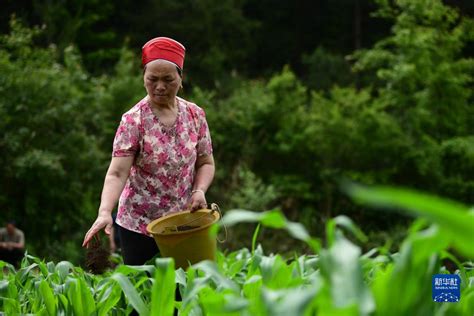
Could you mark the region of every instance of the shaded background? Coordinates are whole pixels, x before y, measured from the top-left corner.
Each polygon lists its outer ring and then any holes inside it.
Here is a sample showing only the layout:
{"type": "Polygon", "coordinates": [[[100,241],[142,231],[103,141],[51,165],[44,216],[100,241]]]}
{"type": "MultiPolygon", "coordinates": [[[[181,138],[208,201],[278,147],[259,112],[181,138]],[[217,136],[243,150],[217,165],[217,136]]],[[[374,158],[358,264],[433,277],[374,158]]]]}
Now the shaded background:
{"type": "MultiPolygon", "coordinates": [[[[326,220],[338,214],[349,214],[371,237],[371,245],[399,241],[410,219],[396,215],[383,215],[354,205],[339,189],[341,180],[346,179],[366,183],[402,185],[446,196],[471,205],[474,201],[474,116],[472,93],[474,3],[470,1],[374,1],[352,0],[314,1],[220,1],[214,0],[158,1],[8,1],[3,1],[0,16],[0,90],[0,152],[0,197],[1,219],[16,218],[26,235],[29,252],[49,259],[82,262],[83,252],[79,246],[84,233],[95,218],[104,176],[109,162],[113,137],[121,115],[144,95],[140,65],[141,46],[152,37],[167,36],[177,39],[187,47],[183,96],[206,109],[214,144],[217,175],[207,197],[225,209],[238,208],[258,210],[281,208],[290,219],[301,222],[318,237],[326,220]]],[[[263,232],[261,238],[265,248],[286,253],[306,250],[285,236],[263,232]]],[[[233,229],[223,250],[250,245],[252,226],[233,229]]]]}

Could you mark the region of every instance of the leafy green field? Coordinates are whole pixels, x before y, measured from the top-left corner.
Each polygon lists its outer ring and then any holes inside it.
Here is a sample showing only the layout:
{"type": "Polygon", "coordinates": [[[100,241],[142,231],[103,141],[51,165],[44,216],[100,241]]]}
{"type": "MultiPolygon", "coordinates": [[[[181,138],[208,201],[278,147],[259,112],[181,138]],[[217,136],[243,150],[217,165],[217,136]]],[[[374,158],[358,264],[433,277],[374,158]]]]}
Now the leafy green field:
{"type": "Polygon", "coordinates": [[[0,266],[4,271],[0,281],[0,310],[7,315],[31,314],[44,315],[127,315],[134,309],[141,315],[172,315],[175,308],[183,315],[428,315],[474,315],[474,251],[473,244],[474,220],[473,211],[454,202],[410,191],[382,187],[369,189],[358,186],[349,186],[347,190],[357,201],[383,207],[403,209],[420,216],[410,228],[398,252],[390,253],[382,246],[362,254],[361,246],[368,238],[348,217],[339,216],[326,223],[326,242],[310,237],[302,225],[288,221],[278,210],[259,213],[240,210],[229,211],[220,222],[228,227],[241,222],[260,222],[249,248],[226,254],[219,252],[217,263],[206,261],[194,265],[186,271],[174,269],[174,262],[168,258],[156,259],[155,264],[134,267],[122,265],[102,275],[93,275],[68,262],[46,262],[31,256],[26,256],[19,271],[1,261],[0,266]],[[311,246],[315,254],[284,258],[277,254],[268,254],[257,244],[260,225],[285,230],[292,236],[311,246]],[[449,259],[453,263],[455,272],[461,279],[461,300],[456,303],[434,303],[431,296],[431,279],[434,274],[450,273],[442,263],[449,259]],[[182,301],[175,302],[175,288],[180,290],[182,301]]]}

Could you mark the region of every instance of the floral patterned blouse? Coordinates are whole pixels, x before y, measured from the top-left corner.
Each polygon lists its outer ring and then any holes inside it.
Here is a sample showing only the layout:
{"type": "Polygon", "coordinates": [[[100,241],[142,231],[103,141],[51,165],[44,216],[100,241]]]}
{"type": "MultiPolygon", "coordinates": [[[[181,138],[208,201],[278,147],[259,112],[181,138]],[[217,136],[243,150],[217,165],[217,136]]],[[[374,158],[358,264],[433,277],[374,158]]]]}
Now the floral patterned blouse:
{"type": "Polygon", "coordinates": [[[146,226],[153,220],[167,214],[185,209],[190,202],[191,192],[195,174],[195,163],[198,156],[212,154],[212,144],[208,126],[203,109],[195,104],[177,97],[178,111],[177,119],[172,127],[168,127],[162,124],[153,112],[147,96],[123,115],[115,136],[112,156],[117,157],[134,156],[135,160],[131,168],[129,177],[120,197],[116,223],[129,230],[147,235],[146,226]]]}

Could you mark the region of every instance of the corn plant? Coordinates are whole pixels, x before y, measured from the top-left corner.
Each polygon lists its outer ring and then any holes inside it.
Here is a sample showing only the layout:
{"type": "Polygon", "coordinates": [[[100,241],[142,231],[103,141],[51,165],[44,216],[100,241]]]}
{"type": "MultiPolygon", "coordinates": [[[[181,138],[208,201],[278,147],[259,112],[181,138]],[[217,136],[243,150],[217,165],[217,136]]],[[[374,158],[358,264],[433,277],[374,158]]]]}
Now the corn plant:
{"type": "MultiPolygon", "coordinates": [[[[474,212],[461,204],[431,196],[401,189],[381,187],[372,188],[350,185],[346,190],[356,201],[377,207],[402,210],[418,216],[409,229],[399,251],[390,254],[383,246],[363,252],[361,246],[368,240],[363,231],[347,216],[337,216],[326,223],[326,244],[310,236],[301,224],[289,221],[278,210],[256,213],[243,210],[230,210],[218,225],[230,226],[245,222],[259,222],[249,249],[245,248],[226,254],[219,252],[215,262],[203,261],[185,269],[176,269],[171,258],[157,258],[153,264],[138,266],[121,265],[101,275],[94,275],[66,261],[56,263],[44,261],[30,255],[25,256],[19,269],[0,261],[0,267],[3,272],[0,279],[0,311],[7,315],[33,314],[38,315],[127,315],[134,311],[142,315],[172,315],[176,310],[181,315],[416,315],[474,315],[474,247],[474,212]],[[257,241],[260,226],[286,230],[291,236],[308,244],[314,253],[287,258],[277,254],[266,254],[257,241]],[[452,260],[461,279],[461,300],[456,303],[436,303],[431,299],[431,279],[434,274],[450,273],[442,263],[444,259],[452,260]],[[176,301],[176,290],[182,299],[176,301]]],[[[217,226],[212,233],[217,233],[217,226]]]]}

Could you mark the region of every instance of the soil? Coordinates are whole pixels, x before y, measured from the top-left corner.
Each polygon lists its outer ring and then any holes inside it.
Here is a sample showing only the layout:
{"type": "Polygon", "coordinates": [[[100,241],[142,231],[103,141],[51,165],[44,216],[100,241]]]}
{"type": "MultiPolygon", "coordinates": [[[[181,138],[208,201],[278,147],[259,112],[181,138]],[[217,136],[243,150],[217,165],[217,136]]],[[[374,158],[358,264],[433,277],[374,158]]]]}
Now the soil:
{"type": "Polygon", "coordinates": [[[101,239],[96,239],[94,238],[89,244],[86,254],[86,267],[91,273],[96,274],[102,274],[108,269],[112,267],[112,264],[110,260],[110,250],[102,245],[101,239]]]}
{"type": "Polygon", "coordinates": [[[160,233],[161,234],[166,234],[176,232],[178,231],[179,232],[191,230],[197,228],[201,227],[200,226],[186,225],[182,225],[180,226],[165,227],[160,233]]]}
{"type": "Polygon", "coordinates": [[[201,227],[199,226],[183,225],[182,226],[178,226],[177,229],[179,231],[185,231],[190,230],[201,227]]]}

